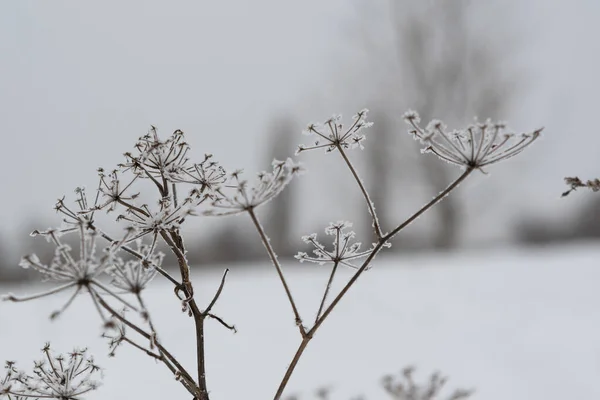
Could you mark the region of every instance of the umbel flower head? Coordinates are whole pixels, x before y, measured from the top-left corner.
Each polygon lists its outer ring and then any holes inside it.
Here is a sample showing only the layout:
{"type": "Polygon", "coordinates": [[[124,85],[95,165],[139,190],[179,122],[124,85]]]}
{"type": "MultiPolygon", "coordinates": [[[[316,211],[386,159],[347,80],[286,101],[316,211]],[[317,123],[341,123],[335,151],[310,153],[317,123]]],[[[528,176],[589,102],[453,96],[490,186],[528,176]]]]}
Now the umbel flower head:
{"type": "Polygon", "coordinates": [[[41,298],[68,290],[74,289],[71,296],[61,309],[51,313],[51,319],[55,318],[68,308],[80,292],[88,292],[95,303],[100,295],[98,290],[111,296],[132,309],[136,309],[99,281],[98,277],[114,264],[116,256],[122,244],[126,241],[129,230],[121,242],[110,245],[101,256],[96,256],[96,242],[98,234],[91,230],[85,230],[81,226],[79,232],[80,244],[79,257],[74,256],[70,246],[61,242],[57,230],[50,230],[36,233],[47,237],[56,246],[55,255],[49,265],[43,264],[35,254],[23,257],[19,265],[26,269],[31,268],[42,274],[44,280],[58,282],[59,286],[44,292],[24,297],[18,297],[10,293],[3,297],[4,300],[18,302],[41,298]]]}
{"type": "Polygon", "coordinates": [[[112,277],[111,285],[127,293],[139,294],[157,274],[157,269],[161,264],[165,254],[159,252],[155,253],[154,248],[155,242],[150,245],[144,245],[141,239],[137,239],[137,253],[144,257],[141,259],[133,259],[125,261],[120,257],[115,259],[113,264],[105,272],[112,277]]]}
{"type": "Polygon", "coordinates": [[[345,128],[341,122],[342,115],[334,115],[322,124],[313,123],[309,125],[303,133],[309,136],[316,136],[317,139],[312,146],[299,145],[296,154],[306,151],[323,148],[327,152],[331,152],[338,148],[346,149],[359,147],[360,149],[364,148],[362,143],[366,137],[361,132],[366,128],[372,126],[372,123],[366,121],[368,109],[363,109],[352,117],[354,121],[349,128],[345,128]]]}
{"type": "Polygon", "coordinates": [[[272,163],[273,172],[259,172],[255,185],[250,188],[246,180],[241,179],[242,170],[238,170],[231,174],[231,183],[228,185],[218,190],[217,197],[212,203],[213,208],[204,212],[205,215],[214,216],[224,216],[238,214],[255,208],[269,201],[275,197],[289,184],[293,177],[300,174],[304,171],[303,167],[299,164],[294,163],[290,157],[285,161],[274,160],[272,163]]]}
{"type": "Polygon", "coordinates": [[[419,126],[420,119],[417,113],[413,111],[409,111],[404,114],[404,119],[412,128],[409,132],[426,146],[422,152],[431,152],[443,160],[463,168],[480,169],[487,166],[512,157],[520,153],[540,136],[542,128],[529,133],[524,133],[520,135],[505,132],[505,123],[492,123],[489,119],[484,123],[479,123],[470,126],[464,130],[455,130],[447,133],[447,127],[439,120],[432,120],[425,129],[419,126]]]}
{"type": "Polygon", "coordinates": [[[135,146],[139,154],[125,153],[128,162],[120,166],[126,169],[132,169],[134,173],[142,177],[153,179],[158,178],[170,180],[176,179],[187,166],[188,161],[187,153],[190,149],[189,145],[184,141],[184,135],[181,130],[177,130],[165,140],[160,140],[156,129],[153,125],[149,133],[139,138],[135,146]]]}
{"type": "Polygon", "coordinates": [[[8,400],[37,399],[81,400],[85,394],[98,388],[100,384],[95,378],[101,372],[99,367],[94,362],[93,358],[87,355],[87,349],[76,349],[67,355],[54,355],[50,348],[50,344],[46,344],[42,350],[44,358],[34,363],[33,373],[29,374],[18,370],[13,362],[6,362],[6,376],[0,379],[0,398],[6,395],[8,400]]]}
{"type": "Polygon", "coordinates": [[[224,168],[212,159],[213,155],[211,154],[205,154],[205,158],[202,162],[193,164],[186,168],[181,169],[180,174],[174,177],[175,182],[192,184],[200,186],[199,192],[204,192],[206,188],[211,193],[220,187],[227,179],[227,174],[224,168]]]}
{"type": "Polygon", "coordinates": [[[294,257],[301,262],[306,261],[323,265],[327,263],[341,264],[353,268],[358,268],[350,262],[363,257],[371,253],[372,249],[360,252],[361,242],[350,243],[355,236],[354,231],[346,231],[353,226],[350,222],[339,221],[330,225],[324,230],[327,235],[333,236],[333,250],[330,251],[326,250],[325,246],[318,242],[316,233],[301,237],[304,242],[314,247],[314,256],[311,256],[304,252],[300,252],[294,257]]]}

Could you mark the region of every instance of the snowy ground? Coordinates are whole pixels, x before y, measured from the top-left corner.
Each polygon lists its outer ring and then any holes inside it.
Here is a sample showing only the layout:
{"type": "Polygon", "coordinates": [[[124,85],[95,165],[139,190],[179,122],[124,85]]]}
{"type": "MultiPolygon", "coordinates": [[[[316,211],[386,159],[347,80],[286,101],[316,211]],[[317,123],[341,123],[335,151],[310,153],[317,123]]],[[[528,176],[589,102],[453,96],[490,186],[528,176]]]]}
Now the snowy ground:
{"type": "MultiPolygon", "coordinates": [[[[356,394],[366,394],[370,400],[386,399],[378,387],[380,377],[410,364],[418,365],[418,377],[438,369],[451,377],[449,386],[476,387],[476,400],[555,400],[600,398],[600,273],[598,245],[582,245],[545,250],[479,251],[450,256],[445,255],[381,258],[348,295],[308,348],[290,384],[288,393],[303,393],[302,399],[310,399],[313,388],[325,385],[335,387],[334,399],[345,400],[356,394]]],[[[215,322],[209,324],[207,335],[208,380],[213,399],[270,399],[299,341],[289,307],[273,270],[265,268],[249,271],[233,266],[228,283],[215,312],[238,327],[239,333],[231,334],[215,322]]],[[[83,297],[58,321],[51,323],[46,317],[66,300],[65,296],[24,304],[0,303],[0,359],[17,359],[23,367],[39,356],[38,349],[49,340],[57,350],[68,351],[74,345],[88,345],[105,371],[104,386],[88,399],[185,399],[190,397],[168,374],[164,368],[130,349],[122,348],[116,358],[106,359],[105,343],[99,338],[99,320],[83,297]]],[[[171,351],[193,370],[194,350],[191,320],[182,314],[169,286],[157,280],[146,295],[161,337],[171,351]]],[[[289,271],[293,291],[298,298],[306,319],[314,314],[317,298],[325,283],[326,272],[310,264],[289,271]]],[[[220,275],[196,274],[196,287],[206,301],[217,287],[220,275]]],[[[24,287],[0,287],[0,292],[23,293],[24,287]]]]}

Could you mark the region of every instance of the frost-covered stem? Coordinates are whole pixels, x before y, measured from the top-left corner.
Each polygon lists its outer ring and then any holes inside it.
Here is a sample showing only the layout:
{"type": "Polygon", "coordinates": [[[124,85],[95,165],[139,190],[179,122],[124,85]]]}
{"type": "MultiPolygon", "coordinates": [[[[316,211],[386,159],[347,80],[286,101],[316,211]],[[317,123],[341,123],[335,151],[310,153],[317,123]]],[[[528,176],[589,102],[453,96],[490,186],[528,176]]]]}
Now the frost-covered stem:
{"type": "Polygon", "coordinates": [[[347,165],[355,179],[360,189],[367,204],[368,209],[373,221],[373,227],[376,235],[378,239],[382,238],[383,234],[373,203],[363,183],[356,170],[344,151],[342,147],[338,143],[337,147],[340,153],[347,165]]]}
{"type": "Polygon", "coordinates": [[[204,323],[206,316],[199,308],[193,298],[194,294],[189,272],[190,271],[185,254],[185,250],[181,236],[176,232],[167,232],[163,230],[160,233],[163,238],[177,258],[180,269],[182,280],[182,288],[188,300],[188,305],[194,320],[196,333],[197,372],[199,392],[197,396],[197,400],[209,400],[208,391],[206,383],[205,354],[204,331],[204,323]]]}
{"type": "MultiPolygon", "coordinates": [[[[182,384],[192,395],[196,396],[199,389],[197,388],[196,384],[190,374],[186,370],[168,350],[157,341],[156,342],[156,346],[165,357],[177,368],[177,371],[183,376],[182,384]]],[[[99,296],[96,296],[99,304],[112,315],[127,326],[148,340],[152,340],[152,335],[148,333],[127,319],[115,310],[99,296]]],[[[163,363],[168,366],[167,360],[162,359],[163,363]]]]}
{"type": "Polygon", "coordinates": [[[319,317],[320,317],[322,312],[328,295],[336,272],[339,265],[339,263],[335,262],[332,269],[326,288],[324,292],[323,297],[318,310],[315,321],[315,325],[318,321],[319,317]]]}
{"type": "Polygon", "coordinates": [[[384,239],[387,241],[393,237],[399,232],[419,217],[429,209],[438,203],[464,181],[474,170],[474,168],[467,168],[460,176],[445,189],[429,202],[418,211],[386,235],[384,239]]]}
{"type": "Polygon", "coordinates": [[[302,323],[302,320],[284,275],[276,254],[269,241],[262,226],[257,218],[253,208],[248,208],[247,211],[251,218],[260,236],[262,242],[272,262],[276,269],[294,313],[295,322],[298,327],[303,338],[306,336],[306,331],[302,323]]]}
{"type": "Polygon", "coordinates": [[[317,320],[313,327],[307,332],[305,338],[299,347],[280,385],[274,400],[279,400],[304,350],[316,332],[341,300],[362,274],[368,267],[372,261],[390,239],[428,210],[442,200],[472,173],[474,168],[468,168],[454,181],[445,189],[419,210],[389,233],[380,239],[369,255],[357,271],[339,293],[323,313],[317,320]]]}
{"type": "MultiPolygon", "coordinates": [[[[148,355],[149,356],[157,360],[162,361],[163,361],[163,357],[159,354],[157,354],[151,351],[136,343],[132,340],[124,336],[123,341],[127,343],[148,355]]],[[[176,371],[170,364],[166,364],[170,367],[171,370],[175,375],[176,371]]]]}
{"type": "Polygon", "coordinates": [[[201,313],[194,313],[194,319],[196,327],[196,338],[197,356],[198,378],[199,394],[196,400],[209,400],[208,391],[206,383],[205,356],[204,327],[205,315],[201,313]]]}
{"type": "Polygon", "coordinates": [[[273,400],[280,400],[281,397],[302,355],[308,344],[312,338],[311,336],[305,336],[302,341],[295,354],[279,386],[276,394],[273,400]]]}

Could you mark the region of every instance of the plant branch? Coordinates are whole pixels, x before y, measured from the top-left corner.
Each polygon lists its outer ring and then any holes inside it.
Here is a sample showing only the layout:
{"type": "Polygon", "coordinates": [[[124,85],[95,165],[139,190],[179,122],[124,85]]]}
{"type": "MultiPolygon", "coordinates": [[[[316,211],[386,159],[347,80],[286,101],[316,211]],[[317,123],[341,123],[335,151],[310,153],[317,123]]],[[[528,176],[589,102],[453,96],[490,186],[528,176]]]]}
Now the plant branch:
{"type": "Polygon", "coordinates": [[[270,243],[269,239],[266,235],[262,226],[257,218],[253,208],[246,209],[247,210],[260,236],[262,242],[272,262],[276,269],[294,313],[295,322],[298,327],[303,338],[306,336],[306,331],[302,323],[302,320],[284,275],[276,254],[270,243]]]}
{"type": "Polygon", "coordinates": [[[335,262],[332,269],[330,276],[319,307],[315,321],[315,325],[318,321],[320,317],[324,307],[326,299],[329,293],[335,274],[340,263],[336,262],[335,262]]]}
{"type": "Polygon", "coordinates": [[[283,394],[284,391],[303,353],[311,339],[311,337],[307,336],[304,337],[293,358],[279,386],[275,396],[273,400],[279,400],[283,394]]]}
{"type": "MultiPolygon", "coordinates": [[[[155,343],[160,352],[165,355],[168,360],[175,366],[184,379],[184,382],[187,382],[186,388],[192,395],[196,396],[199,390],[190,374],[186,370],[168,350],[157,341],[155,343]]],[[[127,326],[148,340],[152,340],[152,335],[148,333],[127,319],[115,310],[100,296],[95,296],[99,304],[112,315],[127,326]]],[[[165,360],[160,360],[166,364],[165,360]]]]}
{"type": "Polygon", "coordinates": [[[347,165],[355,179],[360,189],[367,204],[368,209],[373,221],[373,227],[376,235],[379,240],[383,237],[383,233],[374,207],[373,203],[365,187],[356,170],[341,146],[338,143],[337,147],[340,153],[347,165]]]}
{"type": "Polygon", "coordinates": [[[317,320],[313,327],[307,332],[286,372],[286,373],[273,400],[279,400],[300,358],[306,347],[316,332],[341,300],[362,274],[367,269],[371,262],[386,244],[391,239],[399,232],[428,210],[446,197],[451,192],[473,172],[473,168],[468,168],[454,181],[445,189],[419,210],[389,233],[382,237],[361,266],[317,320]]]}
{"type": "Polygon", "coordinates": [[[208,315],[218,299],[223,289],[227,275],[230,269],[226,269],[221,279],[221,281],[218,289],[215,295],[210,303],[203,313],[206,315],[208,315]]]}
{"type": "Polygon", "coordinates": [[[182,288],[186,296],[184,303],[189,307],[189,311],[194,320],[196,333],[197,372],[199,392],[197,400],[209,400],[208,391],[206,383],[205,349],[204,336],[204,324],[206,316],[198,307],[194,298],[194,293],[192,284],[190,278],[190,269],[185,256],[185,250],[182,239],[178,232],[171,231],[169,235],[166,231],[161,230],[160,234],[177,258],[180,269],[182,280],[182,288]]]}

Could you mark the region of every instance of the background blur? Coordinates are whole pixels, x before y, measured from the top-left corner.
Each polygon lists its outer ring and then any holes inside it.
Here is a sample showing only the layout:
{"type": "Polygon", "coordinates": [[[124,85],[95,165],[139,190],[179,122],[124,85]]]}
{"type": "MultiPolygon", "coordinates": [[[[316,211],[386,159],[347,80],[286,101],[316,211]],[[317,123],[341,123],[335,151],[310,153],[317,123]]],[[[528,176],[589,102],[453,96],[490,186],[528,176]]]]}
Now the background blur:
{"type": "MultiPolygon", "coordinates": [[[[540,245],[600,237],[600,196],[574,196],[562,201],[563,176],[580,175],[583,179],[600,174],[598,163],[599,136],[594,120],[598,105],[600,58],[600,2],[593,0],[483,0],[306,0],[302,2],[258,0],[209,2],[35,2],[0,2],[0,112],[2,191],[0,198],[0,280],[16,280],[28,277],[17,265],[22,254],[37,252],[44,261],[52,247],[27,235],[31,230],[60,224],[52,209],[57,197],[72,196],[75,186],[96,186],[96,167],[114,167],[152,123],[166,136],[176,129],[184,130],[197,158],[210,151],[228,170],[243,167],[249,174],[269,167],[271,159],[292,156],[297,145],[308,140],[299,133],[309,122],[322,121],[337,112],[347,117],[366,106],[375,125],[367,134],[366,150],[351,152],[384,221],[395,224],[446,186],[460,172],[431,156],[421,156],[400,117],[408,107],[417,110],[426,121],[433,117],[444,120],[452,128],[466,125],[475,117],[507,120],[510,127],[523,132],[545,126],[543,139],[521,156],[476,176],[398,238],[393,251],[452,250],[469,247],[540,245]]],[[[359,193],[338,156],[314,152],[298,157],[310,171],[262,211],[268,231],[281,255],[290,256],[303,248],[299,236],[323,229],[329,220],[351,219],[362,241],[370,243],[369,219],[359,193]]],[[[262,249],[246,218],[214,219],[200,218],[188,224],[191,261],[198,266],[262,257],[262,249]]]]}

